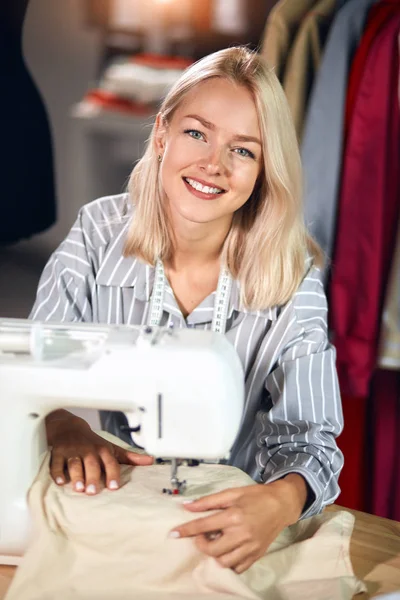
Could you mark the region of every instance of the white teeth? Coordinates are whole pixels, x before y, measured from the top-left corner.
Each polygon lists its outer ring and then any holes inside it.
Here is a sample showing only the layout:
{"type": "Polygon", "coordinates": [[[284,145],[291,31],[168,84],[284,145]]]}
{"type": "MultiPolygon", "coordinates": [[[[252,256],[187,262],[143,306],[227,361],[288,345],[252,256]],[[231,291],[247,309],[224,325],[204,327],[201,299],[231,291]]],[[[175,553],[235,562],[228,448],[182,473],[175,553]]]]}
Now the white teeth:
{"type": "Polygon", "coordinates": [[[202,185],[198,182],[194,180],[187,178],[184,179],[189,183],[189,185],[195,189],[204,193],[209,194],[218,194],[222,193],[223,190],[219,188],[215,187],[204,186],[202,185]]]}

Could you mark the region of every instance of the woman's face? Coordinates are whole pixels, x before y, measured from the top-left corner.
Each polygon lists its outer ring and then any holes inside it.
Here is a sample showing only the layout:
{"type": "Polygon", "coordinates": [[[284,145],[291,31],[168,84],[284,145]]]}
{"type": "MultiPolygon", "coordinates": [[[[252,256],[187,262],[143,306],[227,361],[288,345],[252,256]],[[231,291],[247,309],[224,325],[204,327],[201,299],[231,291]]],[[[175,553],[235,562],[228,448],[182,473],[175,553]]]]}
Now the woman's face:
{"type": "Polygon", "coordinates": [[[166,194],[172,216],[194,223],[204,223],[222,220],[231,220],[233,213],[245,204],[252,192],[261,169],[262,157],[261,134],[256,109],[250,92],[244,87],[235,85],[223,78],[214,78],[199,84],[189,92],[175,112],[169,125],[165,130],[158,120],[156,140],[157,149],[162,158],[160,172],[163,188],[166,194]]]}

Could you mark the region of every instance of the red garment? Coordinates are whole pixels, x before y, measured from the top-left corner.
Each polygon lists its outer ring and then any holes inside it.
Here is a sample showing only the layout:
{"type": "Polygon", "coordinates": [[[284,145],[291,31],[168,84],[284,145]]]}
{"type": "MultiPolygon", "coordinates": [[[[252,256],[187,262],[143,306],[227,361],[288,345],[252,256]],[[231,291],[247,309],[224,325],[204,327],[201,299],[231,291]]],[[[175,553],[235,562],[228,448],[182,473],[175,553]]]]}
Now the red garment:
{"type": "Polygon", "coordinates": [[[400,520],[400,478],[398,445],[400,426],[400,373],[396,371],[390,371],[378,370],[374,377],[372,388],[373,398],[371,417],[373,429],[373,451],[372,488],[372,497],[368,509],[378,516],[400,520]]]}
{"type": "Polygon", "coordinates": [[[398,79],[398,51],[397,38],[400,28],[400,4],[396,16],[391,19],[376,37],[369,53],[358,91],[344,156],[342,186],[339,205],[338,228],[330,289],[331,325],[334,336],[333,340],[337,350],[337,365],[342,393],[362,397],[368,396],[369,385],[376,361],[382,305],[397,231],[400,151],[399,153],[400,125],[397,91],[398,79]]]}
{"type": "Polygon", "coordinates": [[[366,494],[367,484],[367,477],[370,470],[370,463],[366,460],[367,442],[367,409],[368,403],[366,398],[361,398],[342,396],[344,421],[345,425],[344,429],[338,440],[338,445],[344,456],[344,466],[340,475],[339,484],[341,489],[341,493],[337,501],[342,506],[352,509],[363,511],[367,511],[370,507],[367,502],[366,494]]]}
{"type": "Polygon", "coordinates": [[[397,372],[398,377],[397,386],[397,394],[396,403],[394,407],[394,413],[396,416],[396,432],[397,436],[396,438],[397,442],[395,445],[394,452],[392,456],[394,458],[393,465],[393,471],[395,475],[393,498],[392,506],[390,508],[389,514],[391,518],[397,521],[400,521],[400,454],[398,450],[398,436],[400,428],[400,376],[397,372]]]}
{"type": "Polygon", "coordinates": [[[399,0],[382,0],[370,8],[368,15],[367,23],[360,43],[358,47],[351,66],[346,98],[345,117],[345,139],[346,139],[359,87],[369,52],[373,42],[376,36],[383,27],[398,11],[398,4],[399,0]]]}
{"type": "Polygon", "coordinates": [[[146,104],[123,98],[109,91],[100,89],[91,89],[84,95],[84,101],[92,104],[97,105],[103,109],[109,110],[113,112],[121,112],[136,116],[148,116],[153,115],[156,109],[155,105],[146,104]]]}

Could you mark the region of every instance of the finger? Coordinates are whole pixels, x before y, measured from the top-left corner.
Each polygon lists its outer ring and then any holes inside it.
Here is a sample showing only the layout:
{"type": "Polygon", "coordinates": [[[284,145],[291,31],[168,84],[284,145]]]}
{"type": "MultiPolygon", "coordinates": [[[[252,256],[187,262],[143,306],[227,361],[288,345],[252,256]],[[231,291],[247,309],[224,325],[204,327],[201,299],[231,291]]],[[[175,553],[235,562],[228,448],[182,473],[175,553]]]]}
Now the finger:
{"type": "Polygon", "coordinates": [[[228,527],[232,526],[232,516],[228,510],[225,510],[211,516],[203,517],[174,528],[174,530],[170,532],[170,537],[181,538],[192,537],[210,532],[214,532],[219,530],[223,530],[228,527]]]}
{"type": "Polygon", "coordinates": [[[249,558],[242,563],[235,567],[234,569],[237,574],[240,574],[246,571],[256,562],[257,558],[258,557],[253,557],[255,558],[249,558]]]}
{"type": "Polygon", "coordinates": [[[227,508],[231,506],[239,499],[243,492],[242,488],[231,488],[221,492],[203,497],[197,500],[184,502],[184,508],[190,511],[197,512],[210,510],[227,508]]]}
{"type": "Polygon", "coordinates": [[[132,465],[143,466],[150,465],[154,463],[154,458],[148,455],[136,453],[132,451],[128,451],[121,448],[116,454],[116,458],[120,464],[132,465]]]}
{"type": "Polygon", "coordinates": [[[244,543],[245,543],[239,531],[235,531],[231,529],[227,531],[223,531],[221,536],[210,542],[204,535],[197,536],[195,540],[196,545],[200,551],[209,556],[216,558],[231,552],[244,543]]]}
{"type": "Polygon", "coordinates": [[[225,554],[221,556],[216,559],[217,561],[222,567],[234,569],[240,565],[246,563],[251,560],[254,555],[254,548],[252,544],[243,544],[236,548],[232,551],[225,554]]]}
{"type": "Polygon", "coordinates": [[[53,451],[51,457],[50,470],[50,474],[57,485],[63,485],[66,481],[64,473],[65,460],[65,456],[63,454],[53,451]]]}
{"type": "Polygon", "coordinates": [[[120,465],[115,457],[112,455],[110,450],[106,447],[99,449],[99,455],[103,463],[104,467],[106,484],[107,488],[111,490],[117,490],[120,486],[120,465]]]}
{"type": "Polygon", "coordinates": [[[83,460],[84,464],[85,473],[86,493],[90,495],[94,495],[100,490],[101,472],[100,458],[97,454],[91,453],[85,456],[83,460]]]}
{"type": "Polygon", "coordinates": [[[85,480],[82,462],[81,458],[78,456],[70,457],[66,459],[68,473],[73,487],[76,491],[81,492],[85,490],[85,480]]]}
{"type": "Polygon", "coordinates": [[[195,520],[174,528],[174,532],[170,537],[191,537],[209,532],[214,532],[220,530],[225,530],[234,527],[242,526],[244,523],[244,515],[242,510],[236,506],[232,506],[215,514],[195,520]]]}

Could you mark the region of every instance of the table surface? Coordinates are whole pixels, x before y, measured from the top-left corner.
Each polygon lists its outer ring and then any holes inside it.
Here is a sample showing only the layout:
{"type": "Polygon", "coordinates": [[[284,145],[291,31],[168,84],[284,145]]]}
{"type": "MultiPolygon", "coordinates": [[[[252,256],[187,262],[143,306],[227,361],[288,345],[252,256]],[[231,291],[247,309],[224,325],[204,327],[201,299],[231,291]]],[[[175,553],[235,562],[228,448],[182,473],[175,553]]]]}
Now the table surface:
{"type": "MultiPolygon", "coordinates": [[[[400,591],[400,522],[393,521],[357,511],[350,510],[334,504],[325,510],[330,511],[346,510],[355,516],[355,524],[350,547],[350,554],[355,574],[365,582],[369,592],[355,596],[357,600],[372,598],[378,594],[396,591],[400,591]]],[[[15,571],[14,567],[0,565],[0,600],[3,598],[15,571]]]]}
{"type": "Polygon", "coordinates": [[[400,522],[389,520],[369,514],[333,505],[325,510],[330,511],[346,510],[355,516],[355,523],[350,545],[350,555],[355,575],[366,584],[368,592],[354,597],[358,600],[372,598],[379,594],[400,591],[400,522]]]}

